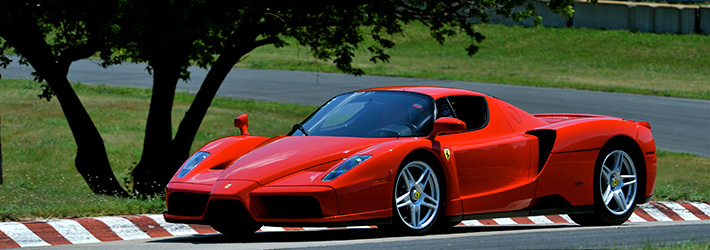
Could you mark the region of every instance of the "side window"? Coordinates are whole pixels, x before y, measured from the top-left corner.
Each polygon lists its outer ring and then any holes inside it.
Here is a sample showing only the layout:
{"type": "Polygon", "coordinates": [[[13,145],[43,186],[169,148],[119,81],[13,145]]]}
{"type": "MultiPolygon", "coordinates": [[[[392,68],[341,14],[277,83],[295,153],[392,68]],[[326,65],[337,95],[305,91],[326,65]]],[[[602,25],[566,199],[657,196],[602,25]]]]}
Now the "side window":
{"type": "Polygon", "coordinates": [[[488,122],[488,108],[484,97],[476,96],[452,96],[437,100],[437,107],[439,112],[438,117],[454,117],[459,119],[466,123],[468,131],[476,130],[485,127],[488,122]]]}

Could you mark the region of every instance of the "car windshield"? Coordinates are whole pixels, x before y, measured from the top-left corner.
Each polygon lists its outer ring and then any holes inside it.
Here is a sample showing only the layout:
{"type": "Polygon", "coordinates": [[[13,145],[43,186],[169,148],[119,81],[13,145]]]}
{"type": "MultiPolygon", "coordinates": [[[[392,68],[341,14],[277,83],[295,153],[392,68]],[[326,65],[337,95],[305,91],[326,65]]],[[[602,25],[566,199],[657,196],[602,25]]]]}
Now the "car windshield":
{"type": "Polygon", "coordinates": [[[368,137],[400,137],[427,136],[432,131],[434,112],[434,104],[433,99],[425,95],[407,92],[389,91],[362,91],[347,93],[335,97],[322,106],[302,123],[296,125],[289,135],[300,136],[304,135],[323,136],[368,137]]]}

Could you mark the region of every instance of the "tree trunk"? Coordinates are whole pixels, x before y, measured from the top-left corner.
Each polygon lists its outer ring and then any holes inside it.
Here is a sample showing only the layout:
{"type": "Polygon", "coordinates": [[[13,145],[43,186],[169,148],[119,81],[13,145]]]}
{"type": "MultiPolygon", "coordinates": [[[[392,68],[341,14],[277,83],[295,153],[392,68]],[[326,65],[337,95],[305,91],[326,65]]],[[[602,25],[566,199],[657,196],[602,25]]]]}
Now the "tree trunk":
{"type": "Polygon", "coordinates": [[[94,193],[127,196],[127,192],[122,188],[111,169],[106,152],[103,140],[93,122],[66,77],[71,61],[62,65],[56,62],[52,53],[37,25],[31,15],[20,13],[16,15],[4,16],[9,19],[0,19],[0,36],[8,42],[15,50],[19,54],[26,58],[39,75],[47,82],[54,92],[64,113],[77,145],[77,154],[75,160],[76,169],[80,173],[94,193]]]}
{"type": "MultiPolygon", "coordinates": [[[[175,64],[171,64],[170,57],[175,62],[179,62],[177,55],[159,57],[160,61],[153,62],[154,78],[153,93],[146,132],[143,155],[140,162],[133,171],[134,189],[138,194],[155,194],[163,192],[166,185],[179,168],[189,156],[191,146],[207,111],[219,88],[235,64],[247,53],[260,46],[279,41],[277,37],[255,41],[259,34],[250,28],[243,28],[242,32],[237,31],[232,45],[224,49],[209,71],[189,109],[186,113],[179,126],[174,139],[170,141],[170,134],[172,130],[170,123],[170,117],[176,86],[180,72],[179,67],[175,64]]],[[[173,49],[167,51],[172,53],[173,49]]]]}
{"type": "Polygon", "coordinates": [[[39,30],[31,30],[32,26],[28,27],[22,27],[19,22],[15,24],[18,29],[8,29],[7,25],[3,25],[0,35],[15,48],[18,53],[27,59],[40,76],[45,79],[54,92],[64,113],[77,145],[77,154],[74,162],[77,170],[85,180],[92,192],[99,194],[108,194],[122,196],[127,196],[127,194],[114,175],[109,162],[103,140],[92,120],[67,79],[68,65],[59,65],[55,61],[39,30]],[[35,36],[28,35],[29,31],[34,31],[35,36]]]}
{"type": "Polygon", "coordinates": [[[121,187],[112,170],[106,152],[105,146],[102,138],[96,127],[66,78],[66,74],[61,76],[56,73],[44,76],[56,95],[64,112],[77,144],[77,155],[75,159],[75,167],[85,180],[93,192],[99,194],[106,194],[122,196],[128,196],[128,193],[121,187]]]}
{"type": "Polygon", "coordinates": [[[191,147],[195,136],[218,90],[232,69],[234,65],[240,61],[242,57],[257,47],[280,41],[276,38],[271,38],[255,41],[259,33],[253,31],[252,26],[239,27],[240,28],[232,38],[233,46],[227,46],[222,52],[209,71],[189,109],[186,113],[180,124],[176,135],[173,141],[174,161],[171,168],[173,173],[177,171],[182,164],[186,161],[189,156],[191,147]]]}
{"type": "Polygon", "coordinates": [[[186,161],[189,156],[192,144],[202,122],[218,90],[233,67],[240,59],[243,54],[239,55],[231,55],[223,54],[214,63],[206,76],[189,109],[186,113],[179,126],[176,136],[172,143],[174,152],[174,160],[170,168],[174,174],[182,164],[186,161]]]}
{"type": "Polygon", "coordinates": [[[167,183],[174,173],[173,168],[167,167],[172,165],[174,155],[171,150],[172,134],[171,116],[176,86],[180,73],[179,67],[175,66],[172,62],[165,60],[157,60],[152,62],[154,83],[153,85],[150,108],[147,120],[142,157],[132,173],[134,181],[134,193],[141,195],[153,195],[162,193],[167,183]]]}

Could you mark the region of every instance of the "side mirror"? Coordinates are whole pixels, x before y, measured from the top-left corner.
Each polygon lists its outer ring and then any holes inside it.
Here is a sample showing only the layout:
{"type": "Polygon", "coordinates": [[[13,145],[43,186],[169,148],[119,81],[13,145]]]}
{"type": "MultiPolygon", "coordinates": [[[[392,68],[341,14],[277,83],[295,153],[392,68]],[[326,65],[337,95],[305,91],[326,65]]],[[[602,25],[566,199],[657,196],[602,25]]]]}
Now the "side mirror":
{"type": "Polygon", "coordinates": [[[241,114],[234,119],[234,126],[240,129],[241,135],[249,135],[248,128],[248,115],[246,114],[241,114]]]}
{"type": "Polygon", "coordinates": [[[438,119],[434,122],[433,129],[432,133],[426,138],[433,139],[437,136],[442,133],[458,133],[466,131],[466,123],[456,118],[444,117],[438,119]]]}

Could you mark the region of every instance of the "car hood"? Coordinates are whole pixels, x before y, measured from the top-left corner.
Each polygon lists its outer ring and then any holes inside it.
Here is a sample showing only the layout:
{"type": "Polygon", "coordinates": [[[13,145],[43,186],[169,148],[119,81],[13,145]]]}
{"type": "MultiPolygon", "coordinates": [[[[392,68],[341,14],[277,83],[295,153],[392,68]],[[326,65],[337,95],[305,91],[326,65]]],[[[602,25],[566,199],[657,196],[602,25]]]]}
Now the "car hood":
{"type": "Polygon", "coordinates": [[[272,138],[255,149],[236,160],[226,169],[218,179],[223,180],[247,180],[256,182],[263,185],[294,173],[302,171],[319,165],[344,159],[370,146],[387,141],[395,140],[395,138],[362,138],[340,137],[308,136],[288,136],[272,138]]]}

